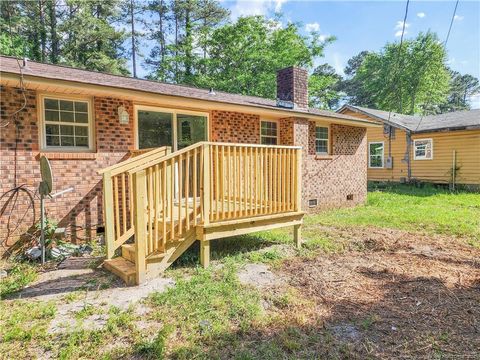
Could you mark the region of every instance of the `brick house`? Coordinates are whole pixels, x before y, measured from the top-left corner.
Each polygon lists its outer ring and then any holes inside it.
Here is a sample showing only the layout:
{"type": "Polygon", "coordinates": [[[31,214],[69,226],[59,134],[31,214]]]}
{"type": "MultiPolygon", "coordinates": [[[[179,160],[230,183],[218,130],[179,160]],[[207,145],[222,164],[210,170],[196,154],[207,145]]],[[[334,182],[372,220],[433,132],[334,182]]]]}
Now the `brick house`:
{"type": "Polygon", "coordinates": [[[27,61],[23,63],[9,57],[1,57],[1,104],[0,155],[1,189],[0,212],[1,253],[10,247],[38,221],[38,197],[35,193],[40,180],[39,157],[43,154],[49,158],[54,174],[54,192],[73,186],[73,191],[57,198],[49,200],[46,206],[48,216],[67,229],[68,236],[79,241],[93,237],[96,231],[104,228],[101,174],[97,171],[128,158],[135,149],[170,146],[174,152],[198,141],[233,143],[301,146],[303,150],[301,206],[304,211],[313,212],[328,208],[357,205],[365,202],[367,190],[367,127],[378,126],[372,121],[332,112],[308,108],[307,71],[293,66],[277,72],[277,101],[266,99],[143,80],[27,61]]]}

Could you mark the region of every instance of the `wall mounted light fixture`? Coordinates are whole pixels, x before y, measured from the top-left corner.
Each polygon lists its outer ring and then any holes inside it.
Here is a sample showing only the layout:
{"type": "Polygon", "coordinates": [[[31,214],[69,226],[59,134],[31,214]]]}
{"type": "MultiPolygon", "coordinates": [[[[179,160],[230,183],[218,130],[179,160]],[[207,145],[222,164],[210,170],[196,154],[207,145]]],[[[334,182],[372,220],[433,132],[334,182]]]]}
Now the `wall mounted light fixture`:
{"type": "Polygon", "coordinates": [[[119,106],[118,108],[118,112],[119,120],[120,124],[128,124],[129,122],[129,115],[127,111],[126,111],[124,106],[119,106]]]}

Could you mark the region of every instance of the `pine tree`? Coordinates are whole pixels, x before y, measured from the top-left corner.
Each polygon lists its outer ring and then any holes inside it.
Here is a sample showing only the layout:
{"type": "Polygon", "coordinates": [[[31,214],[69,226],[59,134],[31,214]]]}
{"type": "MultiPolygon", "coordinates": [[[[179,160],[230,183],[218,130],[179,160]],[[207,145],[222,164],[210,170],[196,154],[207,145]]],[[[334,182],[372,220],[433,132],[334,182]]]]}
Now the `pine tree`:
{"type": "Polygon", "coordinates": [[[20,1],[0,1],[0,53],[5,55],[21,57],[30,55],[27,51],[28,45],[22,33],[24,25],[24,18],[22,15],[22,9],[20,1]]]}
{"type": "Polygon", "coordinates": [[[169,21],[170,21],[169,11],[170,11],[168,4],[165,0],[154,0],[148,4],[147,10],[150,12],[150,19],[145,25],[149,32],[149,40],[152,40],[155,44],[152,49],[149,56],[145,61],[146,65],[152,70],[148,77],[164,81],[168,79],[166,66],[167,48],[166,37],[170,31],[169,21]]]}
{"type": "Polygon", "coordinates": [[[225,9],[215,0],[172,0],[167,4],[165,0],[156,0],[150,4],[150,9],[157,20],[152,23],[150,29],[151,38],[158,43],[152,50],[146,62],[152,70],[149,77],[156,79],[188,84],[195,84],[198,75],[205,72],[204,61],[207,57],[207,41],[210,35],[221,23],[227,19],[229,12],[225,9]],[[172,40],[168,45],[166,39],[168,34],[172,34],[172,40]]]}
{"type": "Polygon", "coordinates": [[[73,0],[68,2],[69,9],[67,18],[62,24],[62,32],[68,34],[63,46],[62,57],[62,61],[70,65],[88,69],[117,74],[130,74],[126,67],[126,58],[123,44],[126,38],[126,33],[122,30],[117,30],[113,24],[114,20],[118,17],[119,5],[119,0],[93,0],[88,2],[80,0],[73,0]]]}

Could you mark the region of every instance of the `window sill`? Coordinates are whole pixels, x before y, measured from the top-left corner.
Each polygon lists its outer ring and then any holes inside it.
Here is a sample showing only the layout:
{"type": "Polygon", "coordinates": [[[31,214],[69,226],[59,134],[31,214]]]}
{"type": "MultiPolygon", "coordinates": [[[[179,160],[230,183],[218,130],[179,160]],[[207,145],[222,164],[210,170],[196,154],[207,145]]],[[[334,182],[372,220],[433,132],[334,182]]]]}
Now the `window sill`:
{"type": "Polygon", "coordinates": [[[45,151],[40,151],[37,157],[39,159],[42,155],[46,156],[49,160],[94,160],[97,158],[97,154],[93,152],[65,152],[51,151],[53,152],[45,151]]]}
{"type": "Polygon", "coordinates": [[[333,155],[321,154],[316,154],[315,156],[315,160],[331,160],[333,159],[333,155]]]}

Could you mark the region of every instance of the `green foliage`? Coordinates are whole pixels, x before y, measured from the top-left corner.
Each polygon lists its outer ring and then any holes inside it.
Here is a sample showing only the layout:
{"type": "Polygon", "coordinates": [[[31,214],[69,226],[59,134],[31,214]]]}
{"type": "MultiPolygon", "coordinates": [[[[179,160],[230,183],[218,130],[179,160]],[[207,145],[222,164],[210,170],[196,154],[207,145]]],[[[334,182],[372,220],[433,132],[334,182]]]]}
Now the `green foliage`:
{"type": "Polygon", "coordinates": [[[30,344],[37,343],[43,340],[47,337],[47,331],[50,320],[54,317],[56,310],[55,305],[51,302],[36,302],[21,300],[7,303],[3,303],[0,307],[0,337],[3,341],[0,341],[0,351],[4,359],[24,359],[31,358],[30,349],[30,344]]]}
{"type": "Polygon", "coordinates": [[[26,263],[15,263],[12,268],[8,271],[8,275],[0,281],[0,299],[2,299],[10,294],[14,293],[27,285],[32,282],[37,278],[37,272],[35,267],[26,263]]]}
{"type": "Polygon", "coordinates": [[[69,0],[61,4],[56,0],[32,1],[13,1],[1,1],[1,16],[0,27],[2,36],[0,38],[0,52],[4,55],[24,56],[37,61],[59,63],[87,69],[118,74],[128,74],[124,53],[123,44],[126,34],[121,30],[117,30],[116,23],[120,5],[123,0],[69,0]]]}
{"type": "Polygon", "coordinates": [[[309,224],[320,223],[327,226],[351,226],[355,225],[368,226],[377,226],[383,228],[395,228],[413,231],[424,231],[455,236],[461,236],[471,240],[473,244],[480,244],[480,194],[461,192],[453,192],[428,186],[421,188],[414,187],[407,185],[394,185],[382,191],[369,191],[367,204],[353,209],[342,209],[315,215],[306,219],[308,229],[309,224]]]}
{"type": "Polygon", "coordinates": [[[340,82],[339,86],[339,90],[346,94],[346,99],[349,104],[370,107],[374,107],[370,94],[366,92],[362,86],[362,82],[356,75],[358,70],[363,63],[365,59],[369,53],[368,51],[363,51],[349,59],[346,66],[344,70],[345,78],[340,82]]]}
{"type": "Polygon", "coordinates": [[[470,97],[476,94],[480,93],[480,84],[478,79],[471,75],[467,74],[463,75],[455,71],[450,70],[451,77],[450,86],[450,91],[447,102],[439,107],[439,111],[446,112],[466,110],[470,110],[470,105],[468,101],[470,97]]]}
{"type": "Polygon", "coordinates": [[[220,2],[216,0],[154,0],[148,4],[147,8],[153,15],[153,22],[145,24],[155,45],[151,51],[150,56],[145,60],[151,71],[149,78],[177,83],[194,84],[199,73],[204,73],[206,69],[204,63],[208,54],[208,43],[214,30],[228,18],[229,11],[221,6],[220,2]]]}
{"type": "MultiPolygon", "coordinates": [[[[45,218],[44,222],[45,228],[45,234],[44,232],[45,240],[45,245],[47,248],[51,246],[54,239],[54,235],[56,230],[58,226],[57,222],[48,218],[45,218]]],[[[38,233],[40,237],[41,225],[40,220],[35,226],[38,233]]]]}
{"type": "Polygon", "coordinates": [[[340,75],[336,74],[335,69],[331,66],[327,64],[322,64],[315,69],[309,79],[309,106],[318,108],[331,110],[337,108],[342,94],[339,90],[339,86],[341,82],[342,78],[340,75]]]}
{"type": "Polygon", "coordinates": [[[446,58],[446,52],[444,46],[438,42],[438,38],[434,33],[421,33],[414,39],[404,41],[402,46],[398,43],[389,43],[378,53],[368,53],[355,75],[356,80],[362,84],[363,91],[369,94],[371,104],[378,109],[408,114],[431,112],[434,106],[445,102],[448,94],[450,75],[445,64],[446,58]]]}
{"type": "Polygon", "coordinates": [[[169,336],[173,329],[170,325],[162,328],[152,340],[143,340],[137,343],[134,347],[136,353],[143,359],[151,360],[150,359],[160,360],[165,358],[166,342],[169,336]]]}
{"type": "Polygon", "coordinates": [[[272,98],[276,97],[276,70],[293,65],[304,67],[310,67],[313,63],[314,59],[322,55],[325,45],[334,40],[330,38],[322,42],[314,35],[308,37],[300,35],[298,24],[291,23],[284,27],[279,26],[280,19],[269,20],[260,16],[240,17],[235,23],[224,25],[214,31],[208,43],[209,57],[202,61],[202,65],[206,70],[198,75],[193,83],[198,86],[205,87],[212,87],[216,89],[235,93],[272,98]]]}
{"type": "Polygon", "coordinates": [[[7,32],[2,32],[0,35],[0,54],[6,55],[8,56],[23,57],[24,51],[26,44],[24,39],[17,35],[10,36],[7,32]]]}
{"type": "Polygon", "coordinates": [[[229,262],[218,272],[211,268],[206,270],[200,269],[189,279],[179,279],[174,287],[162,293],[156,293],[150,297],[150,303],[154,310],[154,318],[167,325],[174,326],[186,341],[193,344],[201,340],[203,344],[235,329],[246,330],[254,319],[259,315],[259,297],[256,292],[241,285],[236,275],[236,268],[233,263],[229,262]]]}
{"type": "Polygon", "coordinates": [[[91,1],[75,0],[71,0],[67,2],[69,10],[68,16],[59,27],[61,33],[65,34],[66,38],[63,45],[62,57],[64,62],[70,65],[103,72],[126,75],[129,71],[125,69],[126,59],[121,56],[123,50],[122,45],[126,37],[125,33],[116,29],[113,23],[119,11],[119,0],[97,0],[91,1]]]}

